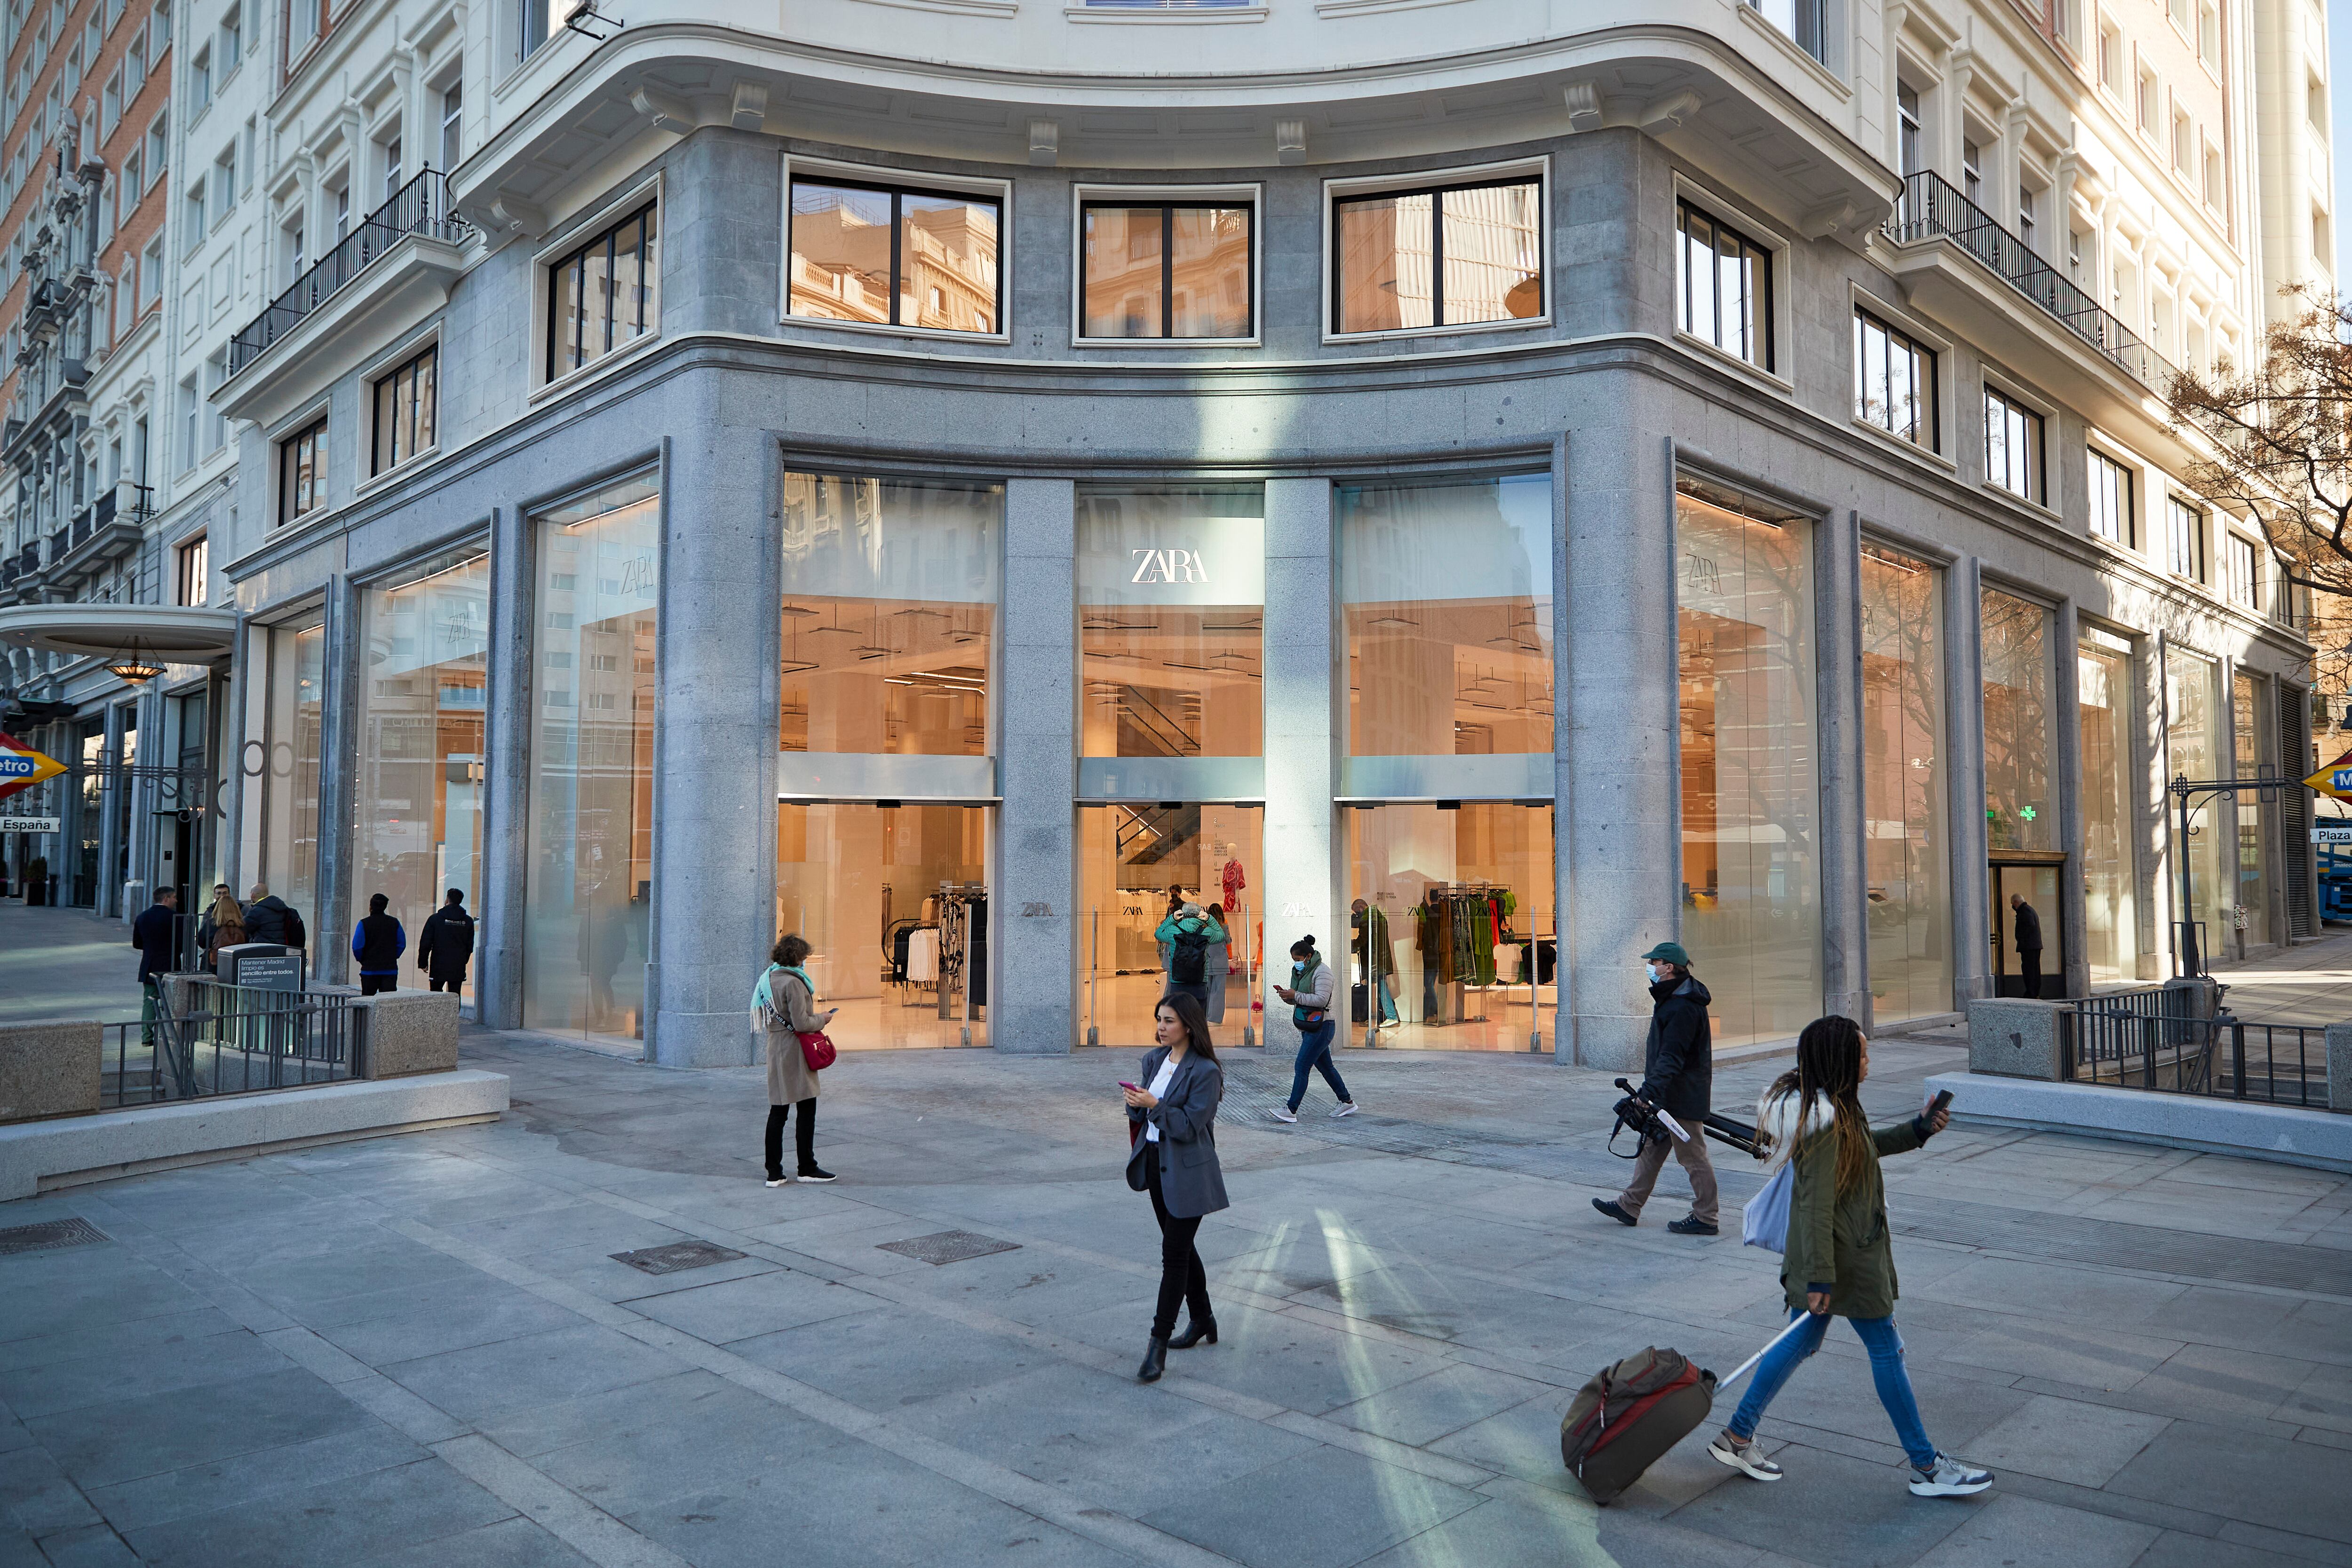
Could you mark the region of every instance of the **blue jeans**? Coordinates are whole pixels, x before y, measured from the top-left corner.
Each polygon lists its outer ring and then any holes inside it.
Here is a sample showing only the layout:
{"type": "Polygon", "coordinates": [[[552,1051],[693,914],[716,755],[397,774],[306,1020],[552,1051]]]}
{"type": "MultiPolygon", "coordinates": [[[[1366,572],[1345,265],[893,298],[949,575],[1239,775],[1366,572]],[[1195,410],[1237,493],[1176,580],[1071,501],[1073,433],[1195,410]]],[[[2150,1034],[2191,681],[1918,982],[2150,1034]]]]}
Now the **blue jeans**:
{"type": "MultiPolygon", "coordinates": [[[[1876,1390],[1910,1462],[1922,1471],[1934,1469],[1937,1450],[1926,1435],[1905,1366],[1902,1343],[1892,1316],[1874,1319],[1847,1319],[1868,1350],[1876,1390]]],[[[1820,1348],[1831,1316],[1804,1314],[1809,1318],[1806,1327],[1769,1352],[1756,1370],[1749,1387],[1727,1427],[1730,1432],[1744,1441],[1753,1437],[1759,1418],[1798,1364],[1820,1348]]]]}
{"type": "Polygon", "coordinates": [[[1378,978],[1377,988],[1381,1022],[1398,1022],[1398,1014],[1388,977],[1384,973],[1378,978]]]}
{"type": "Polygon", "coordinates": [[[1302,1043],[1296,1061],[1294,1082],[1287,1106],[1294,1113],[1305,1096],[1311,1071],[1319,1071],[1339,1101],[1344,1103],[1350,1102],[1350,1097],[1331,1057],[1330,1045],[1336,1031],[1336,1021],[1327,1015],[1323,1024],[1302,1031],[1302,1043]]]}

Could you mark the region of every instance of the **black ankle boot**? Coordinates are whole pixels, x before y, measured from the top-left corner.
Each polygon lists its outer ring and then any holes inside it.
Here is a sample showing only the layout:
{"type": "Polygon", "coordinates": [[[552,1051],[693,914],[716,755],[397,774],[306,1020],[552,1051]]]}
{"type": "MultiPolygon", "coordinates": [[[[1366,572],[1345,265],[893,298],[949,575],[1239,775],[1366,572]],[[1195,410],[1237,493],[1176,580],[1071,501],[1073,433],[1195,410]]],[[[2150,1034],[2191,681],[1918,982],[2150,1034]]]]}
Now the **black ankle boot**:
{"type": "Polygon", "coordinates": [[[1169,1350],[1186,1350],[1202,1342],[1213,1345],[1217,1343],[1217,1330],[1213,1318],[1206,1319],[1189,1319],[1184,1332],[1168,1342],[1169,1350]]]}
{"type": "Polygon", "coordinates": [[[1162,1375],[1166,1353],[1170,1343],[1169,1340],[1154,1335],[1150,1341],[1146,1354],[1137,1373],[1139,1380],[1146,1382],[1156,1381],[1162,1375]]]}

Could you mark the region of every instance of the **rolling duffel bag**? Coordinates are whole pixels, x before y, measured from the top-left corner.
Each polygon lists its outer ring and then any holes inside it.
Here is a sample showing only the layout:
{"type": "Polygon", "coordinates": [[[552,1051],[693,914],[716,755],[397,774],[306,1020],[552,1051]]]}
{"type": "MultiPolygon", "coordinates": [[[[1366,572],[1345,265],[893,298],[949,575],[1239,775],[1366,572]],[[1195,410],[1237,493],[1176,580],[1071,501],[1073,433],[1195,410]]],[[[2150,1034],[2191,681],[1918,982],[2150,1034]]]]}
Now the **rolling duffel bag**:
{"type": "Polygon", "coordinates": [[[1650,1466],[1707,1418],[1716,1391],[1751,1371],[1769,1351],[1806,1322],[1801,1314],[1721,1382],[1673,1349],[1652,1347],[1601,1370],[1578,1393],[1561,1424],[1562,1459],[1596,1504],[1606,1505],[1636,1482],[1650,1466]]]}

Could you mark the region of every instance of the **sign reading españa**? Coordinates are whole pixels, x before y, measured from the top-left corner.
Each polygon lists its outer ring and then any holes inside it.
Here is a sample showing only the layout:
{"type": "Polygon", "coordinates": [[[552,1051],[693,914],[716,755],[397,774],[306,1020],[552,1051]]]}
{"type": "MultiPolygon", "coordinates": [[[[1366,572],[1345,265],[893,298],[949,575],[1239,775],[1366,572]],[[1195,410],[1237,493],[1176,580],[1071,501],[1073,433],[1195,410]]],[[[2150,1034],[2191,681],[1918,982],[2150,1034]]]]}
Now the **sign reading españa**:
{"type": "Polygon", "coordinates": [[[2352,800],[2352,752],[2348,752],[2333,763],[2322,768],[2304,781],[2308,788],[2320,794],[2340,800],[2352,800]]]}
{"type": "Polygon", "coordinates": [[[34,751],[11,737],[0,733],[0,799],[5,799],[66,772],[66,767],[50,758],[34,751]]]}

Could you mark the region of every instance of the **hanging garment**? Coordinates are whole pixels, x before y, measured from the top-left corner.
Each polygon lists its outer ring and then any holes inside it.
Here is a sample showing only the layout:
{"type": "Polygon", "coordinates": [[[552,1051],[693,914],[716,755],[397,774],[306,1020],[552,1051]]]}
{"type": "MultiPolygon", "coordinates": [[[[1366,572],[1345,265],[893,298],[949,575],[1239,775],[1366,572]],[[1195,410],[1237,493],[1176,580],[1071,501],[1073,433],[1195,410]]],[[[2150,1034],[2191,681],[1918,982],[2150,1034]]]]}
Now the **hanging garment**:
{"type": "Polygon", "coordinates": [[[937,926],[917,927],[908,934],[906,967],[908,981],[917,984],[935,984],[939,977],[939,956],[940,932],[937,926]]]}
{"type": "Polygon", "coordinates": [[[1222,871],[1223,908],[1229,913],[1240,907],[1238,894],[1247,884],[1243,866],[1238,860],[1229,859],[1222,871]]]}

